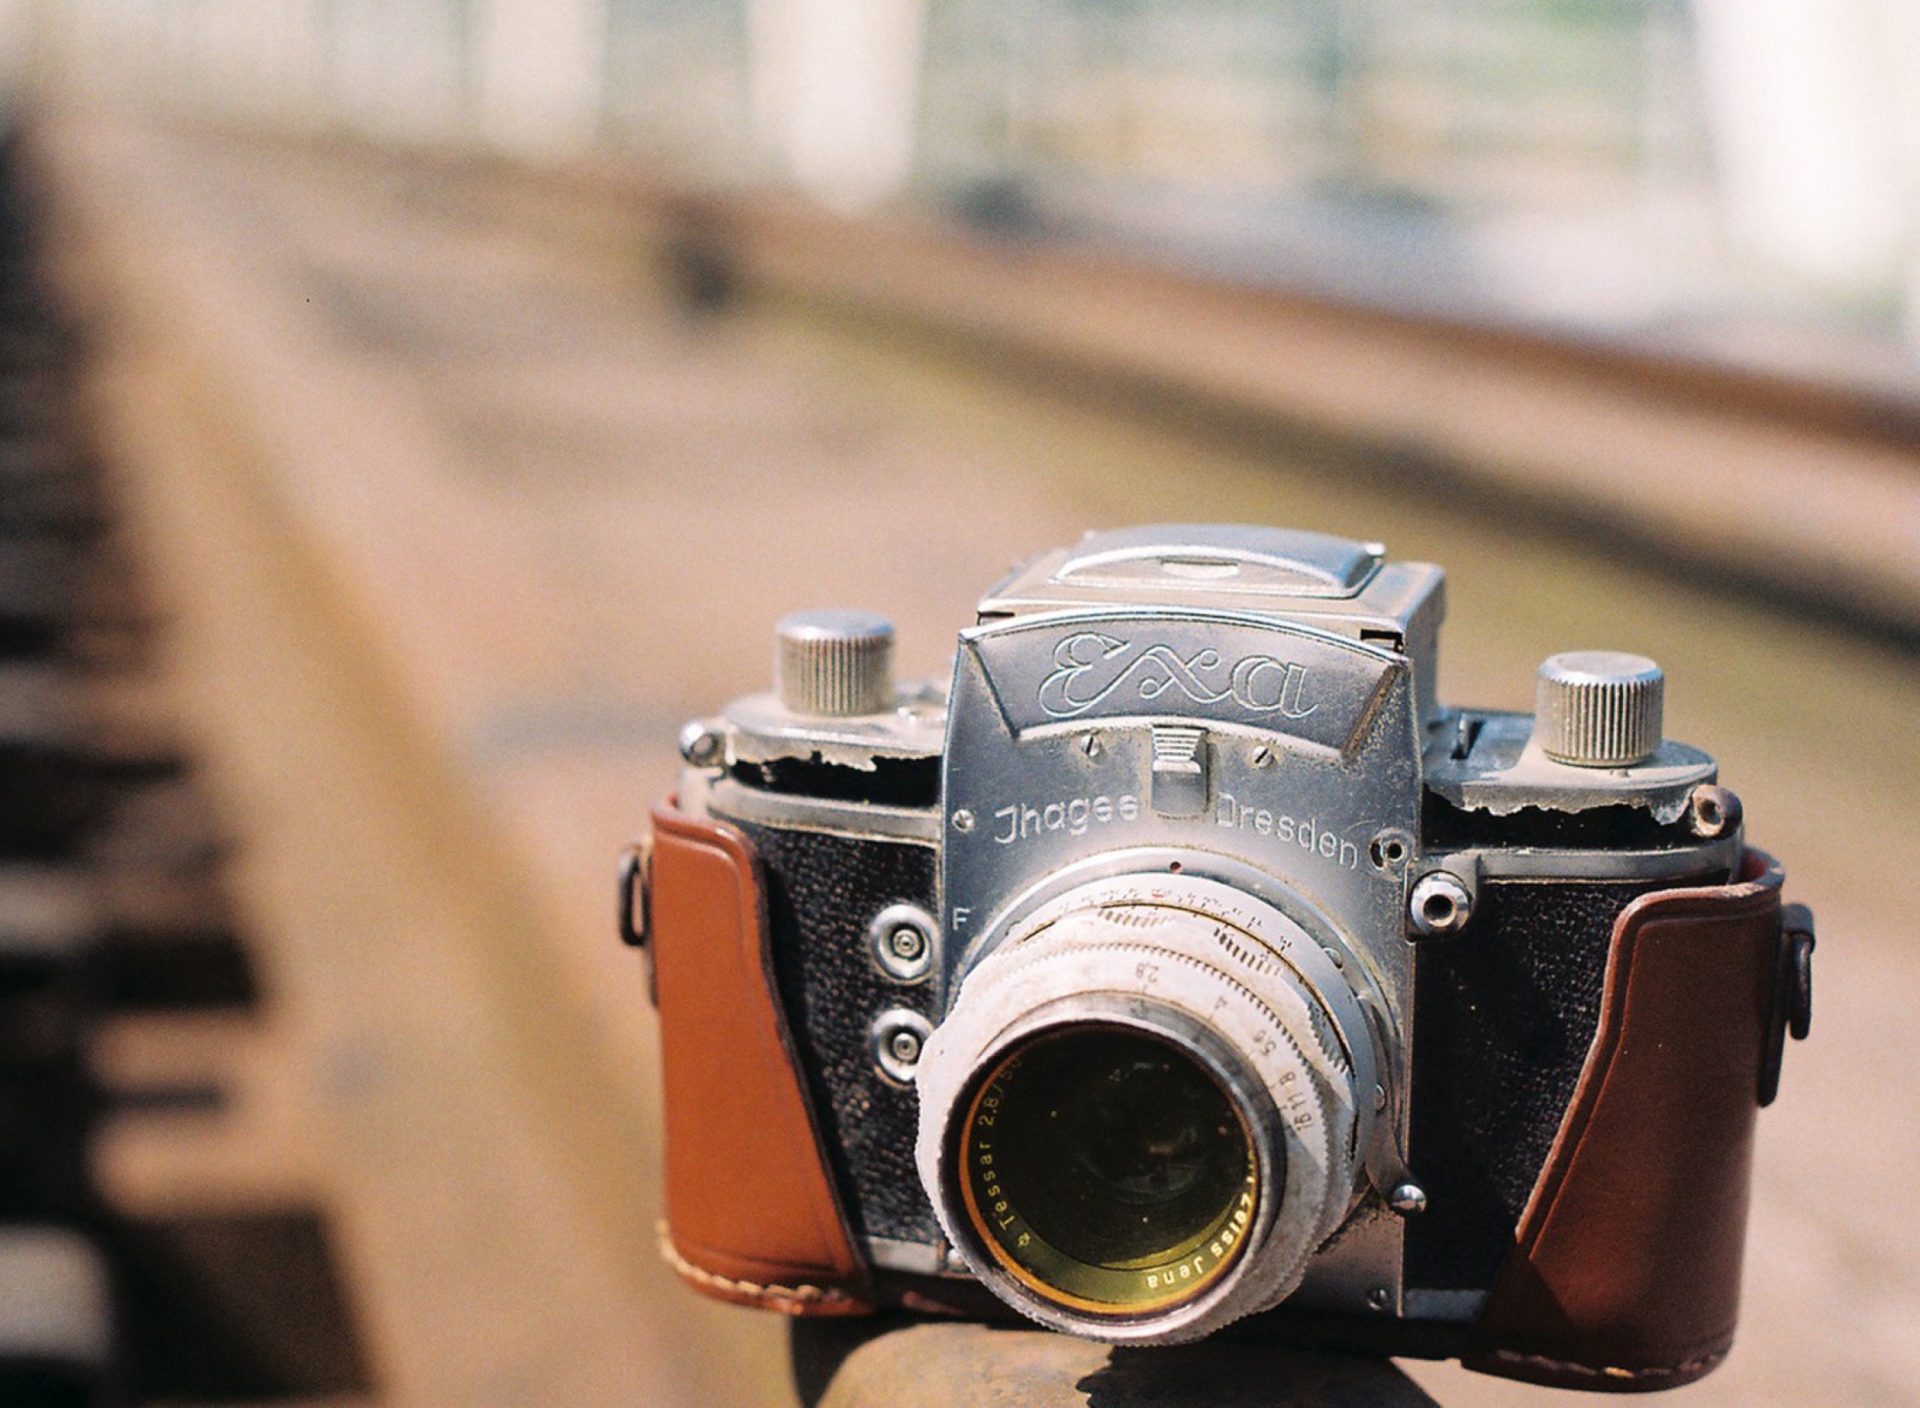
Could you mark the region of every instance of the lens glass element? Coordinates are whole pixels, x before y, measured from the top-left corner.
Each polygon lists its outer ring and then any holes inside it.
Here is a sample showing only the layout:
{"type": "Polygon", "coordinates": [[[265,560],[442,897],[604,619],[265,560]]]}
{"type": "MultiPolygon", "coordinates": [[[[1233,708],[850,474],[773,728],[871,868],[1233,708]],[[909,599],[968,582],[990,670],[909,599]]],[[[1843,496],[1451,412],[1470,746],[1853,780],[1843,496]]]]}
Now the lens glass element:
{"type": "Polygon", "coordinates": [[[961,1141],[961,1186],[972,1227],[989,1253],[1019,1281],[1054,1302],[1098,1313],[1128,1315],[1157,1310],[1193,1297],[1218,1279],[1240,1254],[1257,1204],[1258,1171],[1245,1122],[1216,1078],[1190,1054],[1168,1041],[1131,1028],[1088,1024],[1050,1030],[1012,1049],[989,1072],[972,1097],[961,1141]]]}

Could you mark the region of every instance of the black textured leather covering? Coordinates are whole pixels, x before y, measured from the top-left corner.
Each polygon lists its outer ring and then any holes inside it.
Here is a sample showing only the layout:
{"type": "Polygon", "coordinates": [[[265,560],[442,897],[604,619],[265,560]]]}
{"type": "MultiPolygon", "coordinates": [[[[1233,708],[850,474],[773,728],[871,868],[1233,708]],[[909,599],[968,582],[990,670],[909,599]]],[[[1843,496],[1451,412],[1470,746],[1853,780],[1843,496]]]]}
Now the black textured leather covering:
{"type": "Polygon", "coordinates": [[[1615,918],[1631,899],[1675,881],[1485,881],[1480,886],[1473,921],[1459,936],[1423,942],[1417,953],[1411,1166],[1429,1196],[1428,1210],[1408,1223],[1407,1278],[1412,1287],[1483,1290],[1493,1283],[1569,1103],[1596,1031],[1607,956],[1615,918]]]}
{"type": "Polygon", "coordinates": [[[938,1023],[931,984],[904,985],[885,975],[871,957],[866,934],[872,917],[891,904],[911,903],[933,912],[937,854],[931,845],[735,822],[750,838],[764,866],[776,978],[845,1209],[856,1234],[932,1244],[940,1233],[914,1165],[918,1105],[913,1091],[889,1081],[876,1067],[870,1042],[874,1020],[888,1009],[905,1008],[938,1023]]]}
{"type": "MultiPolygon", "coordinates": [[[[1417,951],[1411,1166],[1430,1197],[1427,1213],[1408,1222],[1407,1283],[1410,1287],[1483,1290],[1493,1285],[1594,1039],[1612,928],[1622,908],[1641,894],[1690,880],[1555,881],[1483,880],[1472,924],[1458,937],[1425,941],[1417,951]]],[[[937,856],[932,845],[737,822],[764,863],[776,978],[843,1204],[855,1235],[933,1244],[940,1234],[913,1163],[918,1101],[878,1071],[870,1044],[874,1019],[890,1008],[907,1008],[937,1024],[936,991],[930,984],[904,985],[885,975],[869,954],[867,927],[880,909],[904,901],[934,912],[937,856]]],[[[1245,1329],[1258,1336],[1286,1330],[1263,1315],[1245,1329]]]]}

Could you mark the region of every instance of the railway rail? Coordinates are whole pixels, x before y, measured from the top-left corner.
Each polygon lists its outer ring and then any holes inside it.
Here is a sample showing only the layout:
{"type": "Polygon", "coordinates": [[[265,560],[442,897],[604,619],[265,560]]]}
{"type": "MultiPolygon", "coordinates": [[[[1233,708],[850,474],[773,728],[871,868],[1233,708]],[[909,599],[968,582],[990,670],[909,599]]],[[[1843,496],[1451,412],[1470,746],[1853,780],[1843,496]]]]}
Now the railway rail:
{"type": "MultiPolygon", "coordinates": [[[[165,1208],[215,1187],[225,1206],[316,1209],[359,1367],[340,1391],[395,1402],[863,1403],[862,1386],[901,1382],[934,1335],[803,1341],[797,1390],[779,1322],[688,1297],[656,1258],[653,1041],[637,968],[611,935],[611,863],[671,774],[678,724],[763,681],[771,623],[796,605],[857,602],[895,618],[905,673],[937,674],[973,596],[1018,552],[1122,520],[1222,518],[1327,528],[1449,564],[1454,601],[1444,694],[1523,708],[1540,657],[1579,644],[1638,648],[1668,666],[1670,731],[1714,747],[1756,830],[1822,917],[1822,1019],[1763,1124],[1744,1341],[1692,1402],[1920,1403],[1920,1233],[1873,1210],[1848,1171],[1920,1159],[1920,1119],[1878,1094],[1920,1073],[1920,958],[1904,940],[1920,761],[1906,739],[1915,685],[1912,444],[1901,422],[1844,397],[1673,372],[1638,378],[1619,362],[1337,310],[920,226],[851,225],[767,198],[690,199],[654,177],[606,167],[542,170],[464,155],[176,128],[56,111],[31,130],[29,171],[47,210],[45,270],[78,334],[74,405],[164,630],[157,677],[197,780],[241,843],[220,873],[268,1007],[245,1038],[214,1022],[193,1042],[101,1041],[102,1070],[229,1065],[259,1119],[108,1146],[99,1167],[165,1208]]],[[[1128,1387],[1083,1344],[1033,1349],[1061,1403],[1128,1387]]],[[[1445,1366],[1403,1366],[1424,1392],[1463,1405],[1554,1400],[1445,1366]]],[[[948,1330],[958,1362],[980,1362],[969,1330],[948,1330]]]]}
{"type": "Polygon", "coordinates": [[[1233,286],[1089,249],[989,236],[923,220],[848,221],[792,200],[755,196],[671,204],[668,237],[694,283],[732,265],[734,278],[847,315],[902,324],[1120,414],[1140,414],[1285,456],[1302,457],[1398,488],[1469,501],[1492,513],[1605,547],[1667,576],[1727,588],[1913,648],[1920,628],[1920,393],[1702,361],[1630,346],[1339,304],[1282,288],[1233,286]]]}
{"type": "Polygon", "coordinates": [[[175,727],[154,645],[158,629],[99,469],[75,416],[84,352],[39,272],[41,224],[13,141],[0,146],[0,1401],[27,1405],[359,1399],[365,1372],[329,1252],[326,1213],[303,1189],[254,1181],[238,1201],[201,1159],[196,1178],[172,1188],[161,1175],[182,1143],[219,1146],[223,1129],[259,1111],[260,1029],[269,1003],[224,886],[230,838],[175,727]]]}

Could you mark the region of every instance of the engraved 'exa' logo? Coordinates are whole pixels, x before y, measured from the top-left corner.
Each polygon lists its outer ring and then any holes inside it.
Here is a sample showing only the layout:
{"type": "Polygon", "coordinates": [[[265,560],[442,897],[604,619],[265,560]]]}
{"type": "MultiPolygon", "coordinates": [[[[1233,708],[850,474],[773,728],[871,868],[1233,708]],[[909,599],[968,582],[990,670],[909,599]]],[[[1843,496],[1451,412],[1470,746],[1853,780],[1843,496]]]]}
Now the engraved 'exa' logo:
{"type": "Polygon", "coordinates": [[[1039,685],[1038,703],[1054,720],[1078,717],[1129,685],[1139,700],[1149,705],[1174,689],[1203,706],[1231,701],[1250,713],[1275,715],[1292,720],[1305,719],[1320,706],[1303,702],[1307,667],[1265,655],[1246,655],[1227,668],[1218,651],[1206,647],[1185,658],[1161,642],[1137,648],[1130,642],[1091,630],[1063,638],[1054,649],[1055,670],[1039,685]]]}

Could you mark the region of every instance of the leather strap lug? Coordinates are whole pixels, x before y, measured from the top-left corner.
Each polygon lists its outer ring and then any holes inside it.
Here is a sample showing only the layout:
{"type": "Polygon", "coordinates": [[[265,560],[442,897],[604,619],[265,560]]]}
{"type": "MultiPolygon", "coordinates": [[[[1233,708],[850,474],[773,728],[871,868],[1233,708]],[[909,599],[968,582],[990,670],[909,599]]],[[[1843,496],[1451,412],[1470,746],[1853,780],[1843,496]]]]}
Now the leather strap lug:
{"type": "Polygon", "coordinates": [[[649,943],[650,910],[649,905],[649,880],[651,837],[633,843],[622,853],[619,864],[618,934],[626,946],[640,950],[644,956],[647,994],[651,1003],[657,1008],[657,984],[655,979],[653,955],[649,943]]]}
{"type": "Polygon", "coordinates": [[[1812,1008],[1812,956],[1816,943],[1813,914],[1805,904],[1782,905],[1780,958],[1777,973],[1773,1016],[1768,1025],[1765,1048],[1759,1074],[1758,1103],[1763,1108],[1771,1104],[1777,1096],[1787,1035],[1803,1041],[1810,1031],[1812,1008]]]}

